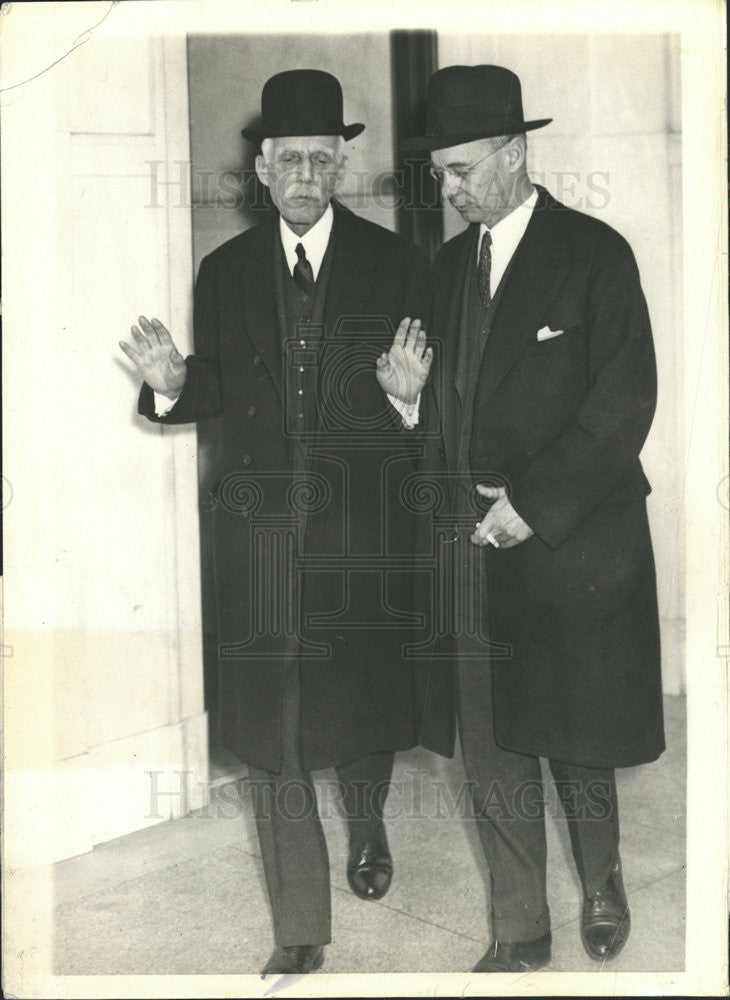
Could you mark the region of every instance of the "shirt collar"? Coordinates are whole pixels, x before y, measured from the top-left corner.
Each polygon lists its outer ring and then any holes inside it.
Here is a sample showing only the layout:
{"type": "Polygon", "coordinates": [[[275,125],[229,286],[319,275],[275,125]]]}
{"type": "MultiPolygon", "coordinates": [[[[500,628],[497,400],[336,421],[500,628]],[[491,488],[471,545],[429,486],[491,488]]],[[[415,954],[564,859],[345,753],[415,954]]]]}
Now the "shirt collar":
{"type": "MultiPolygon", "coordinates": [[[[492,254],[497,253],[504,256],[509,260],[525,232],[533,210],[538,200],[538,191],[534,188],[529,197],[489,230],[492,238],[492,254]]],[[[479,254],[482,238],[488,228],[485,224],[481,224],[477,249],[477,259],[479,254]]]]}
{"type": "Polygon", "coordinates": [[[296,247],[300,242],[303,246],[308,260],[312,268],[315,281],[318,275],[331,233],[334,217],[333,209],[330,202],[322,217],[302,236],[297,235],[289,227],[281,215],[279,219],[279,228],[281,241],[289,269],[292,274],[297,261],[296,247]]]}

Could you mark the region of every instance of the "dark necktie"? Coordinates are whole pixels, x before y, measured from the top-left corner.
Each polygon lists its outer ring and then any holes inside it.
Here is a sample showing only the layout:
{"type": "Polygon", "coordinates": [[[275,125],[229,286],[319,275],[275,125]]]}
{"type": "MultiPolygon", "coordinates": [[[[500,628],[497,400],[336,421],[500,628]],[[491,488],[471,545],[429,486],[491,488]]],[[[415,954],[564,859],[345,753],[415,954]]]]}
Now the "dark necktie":
{"type": "Polygon", "coordinates": [[[490,286],[491,266],[492,260],[491,249],[492,239],[489,230],[485,230],[482,238],[478,263],[478,286],[482,307],[486,310],[489,306],[491,301],[490,286]]]}
{"type": "Polygon", "coordinates": [[[293,276],[294,280],[301,292],[308,297],[312,295],[314,288],[314,278],[311,265],[307,259],[303,244],[297,243],[295,250],[298,258],[293,270],[293,276]]]}

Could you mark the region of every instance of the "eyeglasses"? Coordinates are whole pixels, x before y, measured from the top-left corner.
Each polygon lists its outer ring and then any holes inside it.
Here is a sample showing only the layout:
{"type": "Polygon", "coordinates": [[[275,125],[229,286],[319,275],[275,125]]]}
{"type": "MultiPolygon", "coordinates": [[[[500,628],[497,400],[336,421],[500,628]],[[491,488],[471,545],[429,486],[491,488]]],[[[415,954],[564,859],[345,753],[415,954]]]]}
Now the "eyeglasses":
{"type": "Polygon", "coordinates": [[[447,175],[461,184],[466,183],[477,166],[494,155],[511,141],[508,139],[507,141],[488,154],[476,161],[468,167],[453,167],[437,168],[432,166],[428,169],[431,175],[441,186],[447,175]]]}
{"type": "Polygon", "coordinates": [[[307,159],[313,173],[324,173],[335,169],[339,166],[337,160],[327,153],[318,151],[311,154],[302,154],[297,151],[285,150],[277,155],[273,163],[281,172],[289,172],[300,168],[307,159]]]}

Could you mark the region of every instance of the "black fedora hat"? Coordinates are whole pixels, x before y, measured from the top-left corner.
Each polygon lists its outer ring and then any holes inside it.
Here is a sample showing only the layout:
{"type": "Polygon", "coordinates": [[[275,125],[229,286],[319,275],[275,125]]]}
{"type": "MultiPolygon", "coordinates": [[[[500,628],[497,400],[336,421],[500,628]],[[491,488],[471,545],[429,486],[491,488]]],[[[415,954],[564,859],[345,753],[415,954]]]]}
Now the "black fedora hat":
{"type": "Polygon", "coordinates": [[[445,148],[480,139],[520,133],[541,127],[551,122],[552,118],[524,121],[520,81],[516,74],[504,67],[488,65],[473,66],[451,66],[437,71],[430,79],[427,91],[427,118],[426,135],[405,140],[399,145],[402,152],[429,151],[445,148]]]}
{"type": "Polygon", "coordinates": [[[261,122],[254,127],[242,129],[242,135],[248,140],[259,143],[264,139],[287,136],[342,135],[347,141],[360,134],[366,126],[360,122],[346,126],[343,122],[343,98],[341,86],[336,77],[324,71],[312,69],[298,69],[279,73],[269,79],[263,87],[261,99],[261,122]]]}

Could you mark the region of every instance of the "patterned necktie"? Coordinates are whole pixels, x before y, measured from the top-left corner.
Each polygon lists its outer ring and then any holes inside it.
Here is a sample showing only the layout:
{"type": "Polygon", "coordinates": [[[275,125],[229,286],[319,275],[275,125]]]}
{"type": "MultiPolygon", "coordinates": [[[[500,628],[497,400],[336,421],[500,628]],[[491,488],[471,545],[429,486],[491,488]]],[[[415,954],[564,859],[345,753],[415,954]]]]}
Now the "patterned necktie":
{"type": "Polygon", "coordinates": [[[478,263],[478,285],[480,297],[482,305],[485,310],[489,307],[491,300],[490,285],[491,267],[492,259],[491,250],[492,238],[489,230],[485,230],[482,238],[478,263]]]}
{"type": "Polygon", "coordinates": [[[308,297],[312,295],[314,288],[314,278],[311,265],[307,259],[305,251],[302,243],[297,243],[295,250],[298,258],[293,270],[293,278],[299,289],[308,297]]]}

